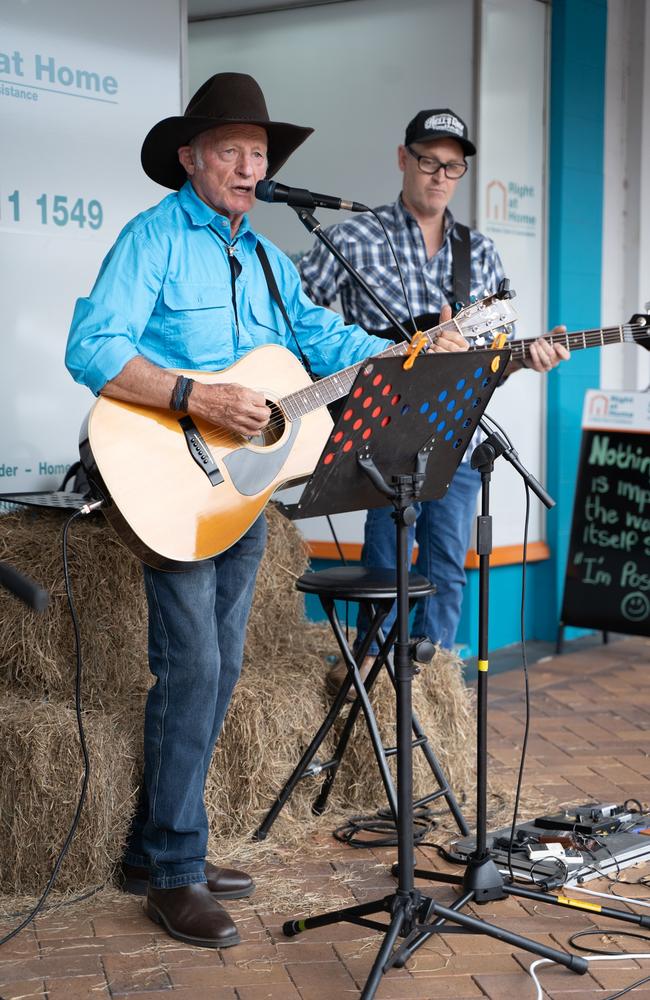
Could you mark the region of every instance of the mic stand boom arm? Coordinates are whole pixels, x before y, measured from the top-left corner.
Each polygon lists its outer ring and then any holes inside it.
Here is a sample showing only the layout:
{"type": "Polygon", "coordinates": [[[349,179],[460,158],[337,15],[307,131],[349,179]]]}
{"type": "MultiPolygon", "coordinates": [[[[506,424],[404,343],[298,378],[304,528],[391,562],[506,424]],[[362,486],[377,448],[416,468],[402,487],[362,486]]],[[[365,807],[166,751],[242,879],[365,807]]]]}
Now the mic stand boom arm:
{"type": "Polygon", "coordinates": [[[307,230],[318,238],[341,264],[345,269],[363,289],[377,307],[401,335],[404,340],[410,343],[412,338],[401,322],[397,319],[388,307],[382,301],[372,288],[338,249],[322,229],[321,224],[308,210],[291,205],[292,207],[307,230]]]}

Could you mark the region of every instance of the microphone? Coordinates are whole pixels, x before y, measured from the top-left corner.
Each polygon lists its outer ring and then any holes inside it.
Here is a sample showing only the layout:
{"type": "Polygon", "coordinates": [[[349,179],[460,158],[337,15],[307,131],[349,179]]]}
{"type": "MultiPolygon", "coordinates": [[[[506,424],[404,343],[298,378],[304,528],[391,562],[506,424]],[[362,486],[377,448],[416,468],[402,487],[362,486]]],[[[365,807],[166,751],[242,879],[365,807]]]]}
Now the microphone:
{"type": "Polygon", "coordinates": [[[333,196],[315,193],[305,189],[292,187],[270,180],[261,180],[256,183],[255,194],[258,200],[270,203],[287,203],[290,207],[303,208],[310,210],[319,207],[337,210],[346,210],[356,212],[362,212],[369,211],[368,207],[360,203],[343,199],[333,196]]]}

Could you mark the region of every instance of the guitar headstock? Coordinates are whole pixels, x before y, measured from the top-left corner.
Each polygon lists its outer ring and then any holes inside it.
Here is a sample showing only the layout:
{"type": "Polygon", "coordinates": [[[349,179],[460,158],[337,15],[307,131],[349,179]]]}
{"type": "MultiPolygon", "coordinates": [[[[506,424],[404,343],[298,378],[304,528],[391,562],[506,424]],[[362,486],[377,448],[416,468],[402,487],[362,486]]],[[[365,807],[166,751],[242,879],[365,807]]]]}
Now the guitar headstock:
{"type": "Polygon", "coordinates": [[[650,350],[650,314],[634,314],[629,321],[630,332],[634,341],[647,350],[650,350]]]}
{"type": "Polygon", "coordinates": [[[511,325],[517,320],[517,314],[512,304],[512,293],[508,292],[508,297],[504,297],[498,293],[490,295],[463,308],[452,320],[461,334],[469,341],[475,341],[484,339],[486,335],[502,332],[509,333],[511,325]]]}

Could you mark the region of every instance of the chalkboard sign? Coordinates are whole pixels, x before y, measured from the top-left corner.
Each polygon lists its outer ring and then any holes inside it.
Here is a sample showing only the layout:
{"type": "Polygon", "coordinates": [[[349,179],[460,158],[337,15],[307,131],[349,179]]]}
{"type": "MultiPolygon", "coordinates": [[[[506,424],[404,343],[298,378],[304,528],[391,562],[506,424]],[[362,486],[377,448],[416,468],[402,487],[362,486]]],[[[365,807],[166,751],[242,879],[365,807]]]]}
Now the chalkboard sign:
{"type": "Polygon", "coordinates": [[[591,390],[586,396],[583,420],[583,431],[560,624],[650,636],[650,393],[616,393],[591,390]]]}

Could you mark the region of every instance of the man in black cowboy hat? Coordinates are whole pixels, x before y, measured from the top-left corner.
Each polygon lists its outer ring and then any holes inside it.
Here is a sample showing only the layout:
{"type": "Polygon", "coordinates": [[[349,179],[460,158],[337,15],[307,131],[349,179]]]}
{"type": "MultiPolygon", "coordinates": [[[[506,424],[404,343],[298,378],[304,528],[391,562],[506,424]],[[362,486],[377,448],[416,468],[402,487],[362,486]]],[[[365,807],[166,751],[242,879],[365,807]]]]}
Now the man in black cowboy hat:
{"type": "MultiPolygon", "coordinates": [[[[106,258],[90,295],[77,301],[65,360],[73,376],[95,392],[138,404],[183,411],[243,435],[254,435],[266,426],[271,415],[263,394],[238,384],[206,384],[176,375],[170,368],[220,370],[235,362],[255,346],[278,342],[309,363],[315,374],[323,376],[378,352],[387,344],[305,298],[295,266],[278,248],[251,228],[247,214],[254,204],[256,181],[273,175],[313,130],[270,120],[262,92],[251,76],[224,72],[209,79],[192,98],[184,115],[165,119],[150,131],[141,150],[145,173],[174,192],[127,224],[106,258]],[[272,297],[261,257],[273,273],[284,307],[283,312],[272,297]]],[[[206,864],[208,825],[202,793],[212,752],[240,671],[246,624],[266,535],[263,516],[222,555],[196,563],[187,571],[167,573],[143,566],[149,613],[149,665],[157,681],[149,691],[145,715],[144,780],[122,870],[124,888],[147,894],[146,913],[177,939],[205,947],[225,947],[239,943],[236,927],[218,900],[248,896],[255,887],[247,874],[206,864]]],[[[440,349],[463,349],[465,341],[453,336],[440,349]]]]}

